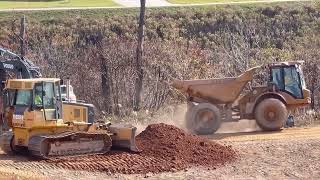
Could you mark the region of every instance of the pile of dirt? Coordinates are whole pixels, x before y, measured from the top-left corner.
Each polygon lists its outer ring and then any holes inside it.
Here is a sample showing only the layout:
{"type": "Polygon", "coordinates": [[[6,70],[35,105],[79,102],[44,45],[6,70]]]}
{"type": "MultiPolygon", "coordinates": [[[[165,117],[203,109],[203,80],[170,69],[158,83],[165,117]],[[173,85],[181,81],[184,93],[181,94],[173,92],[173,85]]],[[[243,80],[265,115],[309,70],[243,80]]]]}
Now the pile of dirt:
{"type": "Polygon", "coordinates": [[[185,169],[192,166],[204,166],[208,168],[214,168],[227,162],[234,160],[236,156],[234,150],[229,146],[224,146],[201,137],[189,134],[178,128],[170,125],[162,124],[153,124],[148,126],[145,130],[136,137],[137,147],[143,151],[138,154],[126,152],[112,151],[105,155],[98,155],[74,157],[65,157],[47,160],[44,162],[56,165],[56,166],[76,170],[101,171],[112,173],[134,174],[137,173],[156,173],[168,171],[176,171],[185,169]]]}
{"type": "Polygon", "coordinates": [[[157,124],[149,125],[142,133],[137,136],[137,146],[143,150],[142,154],[146,156],[151,156],[165,159],[168,161],[175,161],[187,165],[191,164],[196,165],[200,165],[212,167],[226,162],[231,160],[235,157],[235,153],[230,146],[224,146],[199,136],[189,134],[178,128],[174,126],[163,124],[157,124]]]}

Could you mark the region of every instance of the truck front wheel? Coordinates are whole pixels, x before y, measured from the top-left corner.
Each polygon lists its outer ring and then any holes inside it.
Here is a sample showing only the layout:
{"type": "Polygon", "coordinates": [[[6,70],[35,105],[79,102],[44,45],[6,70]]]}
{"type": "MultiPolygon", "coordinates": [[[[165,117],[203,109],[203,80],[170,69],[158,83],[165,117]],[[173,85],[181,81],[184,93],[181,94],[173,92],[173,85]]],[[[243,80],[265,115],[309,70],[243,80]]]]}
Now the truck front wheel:
{"type": "Polygon", "coordinates": [[[281,101],[277,99],[273,98],[269,98],[261,101],[257,106],[255,110],[255,118],[257,123],[263,130],[270,131],[280,130],[282,128],[288,117],[288,112],[286,107],[284,103],[281,101]]]}

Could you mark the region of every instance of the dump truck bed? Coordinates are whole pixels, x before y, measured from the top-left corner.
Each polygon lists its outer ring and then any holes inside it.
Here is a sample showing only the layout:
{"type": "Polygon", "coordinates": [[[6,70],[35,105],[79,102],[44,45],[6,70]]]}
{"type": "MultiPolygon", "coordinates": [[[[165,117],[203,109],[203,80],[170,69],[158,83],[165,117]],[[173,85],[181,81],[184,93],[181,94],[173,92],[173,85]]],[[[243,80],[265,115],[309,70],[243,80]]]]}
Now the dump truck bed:
{"type": "Polygon", "coordinates": [[[192,80],[178,80],[176,79],[172,81],[171,85],[176,88],[183,92],[187,93],[191,97],[196,97],[213,102],[223,104],[231,103],[235,101],[240,94],[242,90],[247,83],[253,79],[254,70],[259,67],[254,68],[250,69],[244,73],[237,77],[221,78],[206,79],[192,80]]]}

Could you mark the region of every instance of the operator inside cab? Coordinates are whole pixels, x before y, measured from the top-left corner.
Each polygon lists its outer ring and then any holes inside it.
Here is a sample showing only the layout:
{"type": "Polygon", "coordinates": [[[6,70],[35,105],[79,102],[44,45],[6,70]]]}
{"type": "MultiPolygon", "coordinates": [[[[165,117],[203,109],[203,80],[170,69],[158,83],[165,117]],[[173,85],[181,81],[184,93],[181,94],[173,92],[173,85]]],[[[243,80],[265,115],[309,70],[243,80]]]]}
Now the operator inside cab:
{"type": "Polygon", "coordinates": [[[34,104],[37,106],[41,107],[43,104],[43,93],[44,93],[41,86],[36,86],[35,93],[34,104]]]}
{"type": "Polygon", "coordinates": [[[45,82],[43,83],[39,83],[35,84],[34,91],[34,98],[33,100],[36,107],[48,109],[54,109],[55,107],[55,94],[54,83],[49,82],[45,82]]]}

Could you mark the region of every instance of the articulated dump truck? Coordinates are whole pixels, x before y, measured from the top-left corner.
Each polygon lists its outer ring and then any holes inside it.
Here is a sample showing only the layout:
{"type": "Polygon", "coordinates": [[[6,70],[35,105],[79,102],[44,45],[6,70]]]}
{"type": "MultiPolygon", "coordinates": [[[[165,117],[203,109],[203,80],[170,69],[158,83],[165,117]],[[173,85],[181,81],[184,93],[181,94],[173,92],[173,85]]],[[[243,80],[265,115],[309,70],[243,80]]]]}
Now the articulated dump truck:
{"type": "Polygon", "coordinates": [[[129,125],[111,124],[102,122],[98,122],[94,120],[93,112],[84,106],[78,103],[73,103],[64,104],[62,101],[60,85],[60,79],[50,78],[33,78],[31,79],[10,79],[6,81],[4,91],[2,92],[3,108],[2,123],[0,139],[0,145],[2,150],[8,153],[17,152],[26,152],[33,156],[41,158],[46,158],[62,156],[84,155],[91,154],[103,154],[109,151],[111,147],[124,148],[136,152],[140,151],[136,148],[135,137],[136,127],[129,125]]]}
{"type": "Polygon", "coordinates": [[[198,134],[211,134],[219,129],[221,122],[226,121],[237,121],[243,119],[256,120],[257,124],[264,130],[269,131],[280,130],[285,123],[290,112],[297,108],[305,106],[311,103],[310,92],[306,87],[302,69],[303,61],[297,62],[286,62],[272,63],[265,66],[260,66],[252,68],[237,77],[232,77],[215,79],[193,80],[180,80],[174,79],[170,84],[177,89],[186,94],[188,103],[188,109],[186,115],[186,126],[192,132],[198,134]],[[250,87],[248,91],[244,92],[246,85],[253,80],[256,71],[267,70],[269,79],[265,86],[250,87]]]}

